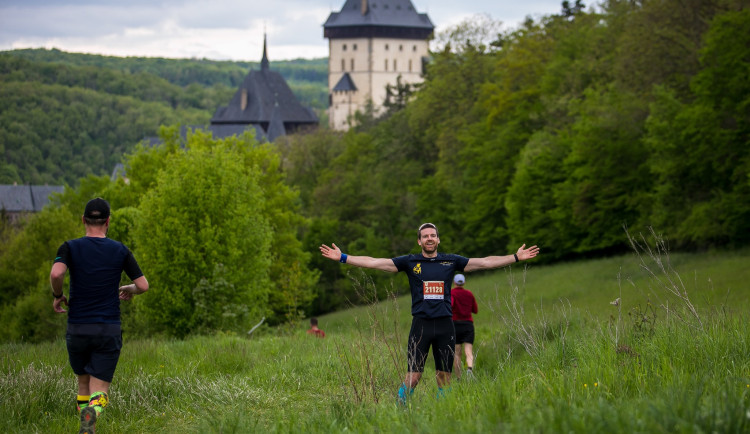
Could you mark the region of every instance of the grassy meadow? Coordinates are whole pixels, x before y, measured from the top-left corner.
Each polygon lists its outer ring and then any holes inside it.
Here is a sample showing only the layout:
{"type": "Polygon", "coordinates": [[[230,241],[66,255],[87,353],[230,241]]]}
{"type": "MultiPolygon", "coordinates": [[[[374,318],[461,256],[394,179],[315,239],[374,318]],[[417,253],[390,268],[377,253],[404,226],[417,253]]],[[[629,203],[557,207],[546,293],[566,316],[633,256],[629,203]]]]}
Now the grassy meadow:
{"type": "MultiPolygon", "coordinates": [[[[328,337],[318,339],[305,335],[306,321],[273,329],[261,327],[249,336],[219,335],[178,340],[130,339],[125,332],[125,345],[110,393],[111,403],[97,425],[97,433],[162,432],[166,433],[345,432],[485,433],[490,432],[682,432],[750,432],[750,250],[645,256],[629,255],[545,266],[532,263],[491,272],[468,274],[466,286],[477,296],[475,380],[455,380],[447,394],[438,398],[431,355],[423,379],[405,408],[394,399],[405,370],[405,349],[410,321],[409,296],[394,297],[318,318],[328,337]]],[[[0,432],[72,433],[79,429],[74,403],[76,382],[68,364],[63,341],[36,345],[21,343],[0,345],[0,432]]],[[[352,283],[367,294],[372,291],[365,272],[350,267],[352,283]]],[[[406,277],[395,275],[391,292],[406,293],[406,277]]]]}

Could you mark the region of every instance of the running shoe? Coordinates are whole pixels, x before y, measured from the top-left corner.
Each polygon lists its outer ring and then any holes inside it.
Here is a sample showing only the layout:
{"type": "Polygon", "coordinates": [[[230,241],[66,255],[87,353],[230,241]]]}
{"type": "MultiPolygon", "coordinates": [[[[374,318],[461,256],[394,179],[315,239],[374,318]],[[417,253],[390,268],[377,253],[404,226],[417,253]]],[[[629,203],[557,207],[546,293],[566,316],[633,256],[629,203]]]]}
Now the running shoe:
{"type": "Polygon", "coordinates": [[[97,417],[97,412],[93,406],[89,406],[81,409],[80,420],[80,427],[79,434],[95,434],[95,425],[97,417]]]}

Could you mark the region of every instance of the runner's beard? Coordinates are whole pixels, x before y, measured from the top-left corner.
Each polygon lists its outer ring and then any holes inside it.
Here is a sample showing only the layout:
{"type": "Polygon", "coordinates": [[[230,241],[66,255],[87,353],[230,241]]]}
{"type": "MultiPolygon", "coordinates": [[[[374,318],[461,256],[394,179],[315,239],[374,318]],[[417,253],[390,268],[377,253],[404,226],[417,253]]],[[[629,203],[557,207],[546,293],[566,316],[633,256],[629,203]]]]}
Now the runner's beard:
{"type": "Polygon", "coordinates": [[[437,248],[437,243],[428,245],[426,244],[422,246],[422,249],[424,253],[426,253],[431,254],[436,252],[437,248]]]}

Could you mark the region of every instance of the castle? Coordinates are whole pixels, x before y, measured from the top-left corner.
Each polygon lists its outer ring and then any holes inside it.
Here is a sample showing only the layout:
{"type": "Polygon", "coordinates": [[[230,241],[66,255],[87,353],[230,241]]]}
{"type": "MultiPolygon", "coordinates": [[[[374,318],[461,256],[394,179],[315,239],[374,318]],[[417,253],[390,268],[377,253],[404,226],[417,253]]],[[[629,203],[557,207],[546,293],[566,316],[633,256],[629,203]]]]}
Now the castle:
{"type": "Polygon", "coordinates": [[[352,116],[358,111],[362,111],[370,101],[378,113],[386,99],[386,85],[395,86],[400,75],[402,84],[420,83],[423,79],[423,64],[429,53],[429,40],[435,27],[426,14],[417,12],[410,0],[347,0],[340,11],[331,13],[324,25],[324,35],[329,41],[329,124],[332,129],[348,130],[352,116]]]}

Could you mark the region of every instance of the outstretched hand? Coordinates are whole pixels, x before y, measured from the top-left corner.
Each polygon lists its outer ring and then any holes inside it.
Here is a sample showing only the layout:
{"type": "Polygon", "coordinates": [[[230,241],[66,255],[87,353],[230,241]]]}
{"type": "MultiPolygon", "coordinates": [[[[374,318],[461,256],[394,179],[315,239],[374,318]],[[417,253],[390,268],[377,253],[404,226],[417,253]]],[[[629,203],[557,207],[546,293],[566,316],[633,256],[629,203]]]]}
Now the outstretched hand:
{"type": "Polygon", "coordinates": [[[537,256],[539,252],[539,248],[535,245],[525,250],[525,244],[523,244],[516,253],[520,262],[522,260],[527,260],[533,258],[537,256]]]}
{"type": "Polygon", "coordinates": [[[324,244],[320,245],[320,250],[323,256],[330,259],[337,261],[341,260],[341,250],[333,242],[331,247],[324,244]]]}

